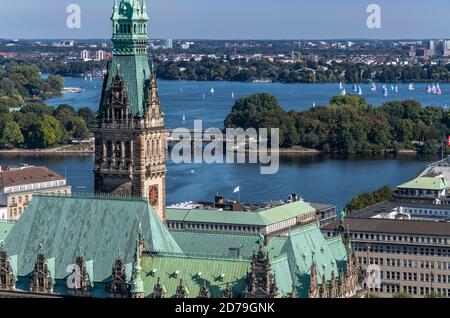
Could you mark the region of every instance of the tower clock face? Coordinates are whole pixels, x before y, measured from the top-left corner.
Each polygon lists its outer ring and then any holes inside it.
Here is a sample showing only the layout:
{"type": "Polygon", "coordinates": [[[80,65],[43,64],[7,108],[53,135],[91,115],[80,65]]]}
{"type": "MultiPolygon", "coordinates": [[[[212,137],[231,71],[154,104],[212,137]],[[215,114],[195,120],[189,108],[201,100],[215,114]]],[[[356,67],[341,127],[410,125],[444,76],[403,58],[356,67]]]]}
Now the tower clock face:
{"type": "Polygon", "coordinates": [[[151,185],[149,189],[149,200],[152,207],[156,207],[158,206],[159,196],[158,189],[158,185],[151,185]]]}

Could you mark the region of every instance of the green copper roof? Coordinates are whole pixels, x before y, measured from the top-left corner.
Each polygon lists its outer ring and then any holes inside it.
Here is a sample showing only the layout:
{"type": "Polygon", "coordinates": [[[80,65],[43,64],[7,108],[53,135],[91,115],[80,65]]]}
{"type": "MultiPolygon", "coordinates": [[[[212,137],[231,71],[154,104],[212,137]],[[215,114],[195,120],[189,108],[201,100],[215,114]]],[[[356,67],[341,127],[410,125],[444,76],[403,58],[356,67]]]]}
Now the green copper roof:
{"type": "Polygon", "coordinates": [[[346,252],[343,256],[341,251],[332,251],[337,248],[342,249],[339,245],[339,241],[326,241],[319,228],[316,224],[311,224],[298,229],[290,233],[282,252],[286,254],[289,260],[289,265],[295,278],[295,284],[298,288],[299,297],[305,297],[310,285],[310,272],[314,258],[316,263],[319,276],[319,283],[321,283],[323,273],[328,281],[331,277],[332,270],[337,277],[346,264],[346,252]],[[342,258],[336,258],[335,256],[342,256],[342,258]]]}
{"type": "Polygon", "coordinates": [[[9,255],[18,255],[18,275],[25,276],[32,272],[37,254],[38,244],[42,244],[44,254],[47,259],[55,258],[55,273],[52,274],[54,279],[62,279],[67,276],[66,269],[69,264],[73,264],[80,246],[86,261],[93,261],[93,280],[97,282],[110,278],[112,266],[118,256],[122,257],[130,272],[135,249],[136,236],[140,223],[145,241],[145,247],[150,249],[181,254],[181,250],[159,218],[147,202],[141,199],[131,199],[104,197],[89,197],[67,196],[35,195],[28,208],[10,232],[5,241],[5,248],[9,255]]]}
{"type": "Polygon", "coordinates": [[[411,189],[432,190],[443,190],[448,188],[449,187],[448,182],[445,178],[441,177],[419,177],[415,179],[398,186],[398,188],[403,189],[411,189]]]}
{"type": "Polygon", "coordinates": [[[202,223],[209,223],[230,224],[243,225],[266,226],[277,223],[315,211],[315,209],[304,201],[299,201],[295,202],[292,202],[259,212],[237,212],[223,211],[215,209],[191,209],[191,210],[172,208],[167,208],[167,221],[180,221],[202,223]]]}
{"type": "MultiPolygon", "coordinates": [[[[252,234],[213,233],[189,231],[171,231],[172,236],[181,248],[183,253],[191,255],[201,255],[215,257],[223,257],[234,258],[238,257],[238,251],[240,258],[250,259],[253,254],[253,252],[259,248],[259,239],[258,235],[252,234]]],[[[276,257],[280,255],[283,247],[286,241],[286,238],[271,237],[268,245],[264,248],[272,257],[276,257]]]]}
{"type": "Polygon", "coordinates": [[[14,226],[16,222],[0,221],[0,241],[4,241],[9,232],[11,231],[14,226]]]}
{"type": "Polygon", "coordinates": [[[106,93],[102,107],[106,107],[107,106],[111,90],[112,77],[118,74],[123,75],[130,107],[134,115],[143,114],[146,100],[146,91],[148,88],[146,81],[149,77],[151,75],[148,60],[146,56],[140,56],[136,55],[125,56],[117,55],[119,56],[114,56],[110,67],[106,93]]]}
{"type": "Polygon", "coordinates": [[[180,278],[189,291],[188,298],[194,298],[198,297],[200,290],[204,285],[205,281],[213,298],[221,298],[226,287],[227,283],[229,283],[234,295],[238,295],[244,290],[246,273],[250,268],[250,262],[246,260],[234,260],[197,258],[174,256],[158,256],[154,257],[143,257],[142,273],[145,284],[145,297],[151,297],[153,290],[159,276],[160,282],[166,290],[166,298],[171,298],[175,296],[176,290],[180,283],[180,278]]]}

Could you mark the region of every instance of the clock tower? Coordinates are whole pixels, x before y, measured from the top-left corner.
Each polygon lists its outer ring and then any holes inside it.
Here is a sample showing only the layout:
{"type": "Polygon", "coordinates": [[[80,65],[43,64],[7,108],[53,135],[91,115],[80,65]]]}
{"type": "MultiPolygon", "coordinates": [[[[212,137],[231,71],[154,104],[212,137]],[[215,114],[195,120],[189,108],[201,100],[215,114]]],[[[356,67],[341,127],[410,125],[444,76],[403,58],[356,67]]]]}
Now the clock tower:
{"type": "Polygon", "coordinates": [[[146,197],[161,219],[165,222],[166,214],[166,201],[165,190],[166,168],[165,164],[166,154],[166,132],[164,126],[164,115],[161,110],[156,78],[153,67],[149,65],[147,53],[148,35],[147,30],[148,18],[145,0],[141,3],[137,0],[123,0],[119,3],[115,0],[112,19],[113,25],[113,57],[104,80],[98,115],[97,127],[93,130],[95,134],[95,192],[129,196],[146,197]]]}

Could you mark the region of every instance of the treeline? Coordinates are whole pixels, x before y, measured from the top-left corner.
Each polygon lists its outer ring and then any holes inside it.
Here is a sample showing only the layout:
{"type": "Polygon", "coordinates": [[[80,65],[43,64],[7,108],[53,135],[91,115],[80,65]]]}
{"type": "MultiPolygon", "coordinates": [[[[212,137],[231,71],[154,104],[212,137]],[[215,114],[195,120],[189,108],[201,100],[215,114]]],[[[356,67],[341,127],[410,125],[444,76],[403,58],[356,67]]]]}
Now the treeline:
{"type": "Polygon", "coordinates": [[[68,105],[61,105],[56,108],[48,106],[40,102],[27,103],[20,111],[11,112],[9,108],[4,105],[0,106],[0,149],[7,149],[19,148],[28,149],[42,149],[57,145],[67,144],[71,138],[80,139],[86,139],[89,135],[89,128],[93,127],[96,121],[94,112],[88,108],[81,108],[77,111],[72,107],[68,105]]]}
{"type": "Polygon", "coordinates": [[[348,203],[344,209],[346,213],[351,213],[384,201],[390,202],[394,198],[391,189],[387,186],[385,186],[373,192],[366,192],[356,196],[348,203]]]}
{"type": "Polygon", "coordinates": [[[41,61],[36,63],[42,73],[58,75],[63,76],[79,76],[86,73],[93,73],[102,72],[106,67],[106,62],[102,61],[86,61],[88,62],[78,61],[68,62],[68,63],[61,61],[41,61]]]}
{"type": "Polygon", "coordinates": [[[450,121],[448,112],[440,107],[422,107],[419,102],[410,100],[389,102],[377,107],[368,104],[363,97],[350,95],[333,97],[328,106],[318,106],[302,112],[293,111],[285,112],[275,97],[267,94],[256,94],[244,99],[238,100],[225,120],[225,127],[260,128],[280,128],[280,146],[285,147],[299,146],[314,149],[329,153],[341,153],[348,154],[394,152],[406,149],[413,150],[423,153],[435,153],[438,149],[440,142],[450,134],[450,121]]]}
{"type": "Polygon", "coordinates": [[[13,60],[0,59],[0,104],[9,107],[20,107],[24,105],[26,100],[34,99],[39,100],[44,99],[61,94],[61,91],[64,85],[63,77],[51,75],[46,79],[41,78],[39,67],[35,65],[29,65],[24,62],[21,64],[13,60]]]}
{"type": "Polygon", "coordinates": [[[257,80],[267,79],[274,82],[289,83],[333,83],[341,81],[348,83],[367,83],[372,81],[381,83],[420,82],[450,82],[450,65],[413,65],[369,65],[362,63],[352,63],[348,62],[340,63],[333,62],[329,63],[322,60],[318,62],[308,61],[293,63],[286,63],[279,61],[271,61],[267,59],[255,60],[233,60],[229,58],[225,60],[219,59],[206,58],[200,61],[174,61],[163,62],[157,61],[157,74],[159,78],[169,80],[218,81],[228,81],[251,82],[257,80]]]}

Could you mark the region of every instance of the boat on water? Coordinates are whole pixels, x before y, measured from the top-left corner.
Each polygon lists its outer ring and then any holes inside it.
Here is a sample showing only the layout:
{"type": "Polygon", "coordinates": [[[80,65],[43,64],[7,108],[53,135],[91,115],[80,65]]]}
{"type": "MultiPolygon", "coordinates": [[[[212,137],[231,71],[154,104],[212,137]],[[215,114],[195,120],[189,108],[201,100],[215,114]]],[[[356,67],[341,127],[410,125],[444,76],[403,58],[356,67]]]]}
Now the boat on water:
{"type": "Polygon", "coordinates": [[[344,86],[342,82],[340,82],[339,85],[339,90],[343,90],[344,88],[344,86]]]}
{"type": "Polygon", "coordinates": [[[360,85],[358,85],[358,89],[357,94],[359,95],[363,95],[362,89],[360,85]]]}
{"type": "Polygon", "coordinates": [[[429,84],[427,84],[426,89],[426,93],[431,93],[431,88],[429,84]]]}
{"type": "Polygon", "coordinates": [[[395,88],[393,84],[391,84],[391,91],[395,91],[395,88]]]}
{"type": "Polygon", "coordinates": [[[202,98],[204,101],[206,97],[204,93],[203,93],[202,98]]]}
{"type": "Polygon", "coordinates": [[[212,95],[216,94],[215,93],[215,92],[214,88],[211,88],[210,93],[212,95]]]}
{"type": "Polygon", "coordinates": [[[439,84],[437,84],[436,87],[436,93],[434,94],[438,95],[441,95],[442,93],[442,91],[439,84]]]}
{"type": "Polygon", "coordinates": [[[63,90],[63,92],[68,93],[80,93],[85,92],[85,89],[83,89],[79,87],[64,87],[63,90]]]}
{"type": "Polygon", "coordinates": [[[232,94],[232,99],[235,99],[235,95],[233,91],[232,94]]]}
{"type": "Polygon", "coordinates": [[[410,91],[414,91],[415,89],[414,84],[412,83],[410,83],[408,88],[410,91]]]}
{"type": "Polygon", "coordinates": [[[388,90],[386,85],[383,85],[383,95],[384,97],[388,97],[388,90]]]}
{"type": "Polygon", "coordinates": [[[182,120],[184,123],[186,120],[186,119],[185,115],[183,115],[182,120]]]}
{"type": "Polygon", "coordinates": [[[375,83],[372,83],[371,87],[371,91],[374,92],[376,92],[377,88],[375,83]]]}
{"type": "Polygon", "coordinates": [[[353,92],[357,93],[358,91],[358,87],[355,83],[353,86],[353,92]]]}
{"type": "Polygon", "coordinates": [[[432,93],[435,94],[437,93],[437,88],[435,84],[433,83],[431,90],[432,93]]]}
{"type": "Polygon", "coordinates": [[[396,85],[395,88],[395,92],[398,93],[399,91],[398,85],[396,85]]]}

